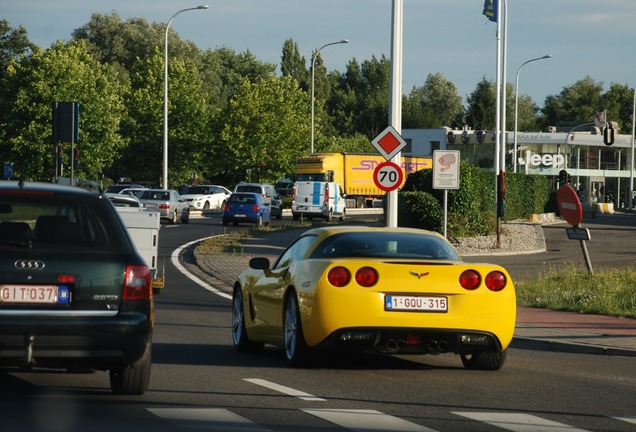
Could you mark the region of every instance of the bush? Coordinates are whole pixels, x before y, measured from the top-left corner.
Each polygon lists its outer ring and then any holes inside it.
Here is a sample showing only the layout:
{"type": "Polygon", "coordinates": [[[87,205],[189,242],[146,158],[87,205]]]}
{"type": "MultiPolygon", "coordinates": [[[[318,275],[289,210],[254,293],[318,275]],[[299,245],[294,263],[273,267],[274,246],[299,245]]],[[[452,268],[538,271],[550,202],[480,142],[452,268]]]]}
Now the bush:
{"type": "Polygon", "coordinates": [[[443,232],[443,210],[436,198],[429,193],[428,192],[400,192],[398,196],[398,226],[425,229],[439,232],[443,232]]]}

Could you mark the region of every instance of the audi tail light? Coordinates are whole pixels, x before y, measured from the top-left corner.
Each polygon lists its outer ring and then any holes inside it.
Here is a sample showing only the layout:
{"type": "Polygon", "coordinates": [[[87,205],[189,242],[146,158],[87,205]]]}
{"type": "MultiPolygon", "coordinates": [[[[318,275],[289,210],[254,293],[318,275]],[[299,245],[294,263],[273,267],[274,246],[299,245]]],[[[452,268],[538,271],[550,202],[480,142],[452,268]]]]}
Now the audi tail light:
{"type": "Polygon", "coordinates": [[[139,265],[129,265],[126,269],[123,294],[123,300],[148,300],[152,298],[152,282],[149,268],[147,266],[139,265]]]}

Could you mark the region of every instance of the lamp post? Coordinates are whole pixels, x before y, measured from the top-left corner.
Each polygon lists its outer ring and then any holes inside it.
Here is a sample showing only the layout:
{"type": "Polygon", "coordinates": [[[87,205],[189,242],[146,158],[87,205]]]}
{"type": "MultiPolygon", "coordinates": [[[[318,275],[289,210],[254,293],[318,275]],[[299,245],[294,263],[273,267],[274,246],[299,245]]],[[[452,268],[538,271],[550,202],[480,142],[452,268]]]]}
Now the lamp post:
{"type": "Polygon", "coordinates": [[[314,153],[314,105],[315,101],[314,94],[315,67],[315,63],[317,56],[322,49],[330,45],[343,44],[349,43],[349,39],[345,39],[335,42],[328,43],[317,49],[312,57],[311,78],[311,140],[310,153],[314,153]]]}
{"type": "Polygon", "coordinates": [[[188,8],[180,10],[173,15],[168,22],[165,30],[164,59],[164,110],[163,127],[164,131],[163,142],[163,164],[162,187],[167,190],[168,186],[168,35],[170,26],[175,17],[181,13],[186,11],[203,9],[208,9],[209,5],[201,5],[196,7],[188,8]]]}
{"type": "Polygon", "coordinates": [[[513,172],[516,173],[517,171],[517,145],[518,111],[518,98],[519,76],[520,72],[523,67],[528,63],[540,60],[552,58],[552,55],[544,55],[543,57],[535,58],[529,60],[523,63],[518,69],[516,73],[515,92],[515,104],[514,123],[513,146],[513,172]]]}

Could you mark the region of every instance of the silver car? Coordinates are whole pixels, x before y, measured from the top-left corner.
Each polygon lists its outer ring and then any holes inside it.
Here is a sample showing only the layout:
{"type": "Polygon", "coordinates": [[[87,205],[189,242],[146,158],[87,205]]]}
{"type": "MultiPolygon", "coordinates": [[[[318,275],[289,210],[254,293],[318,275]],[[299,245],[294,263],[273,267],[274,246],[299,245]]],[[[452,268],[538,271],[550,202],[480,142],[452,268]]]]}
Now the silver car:
{"type": "Polygon", "coordinates": [[[151,208],[160,211],[162,219],[167,219],[171,224],[175,224],[179,220],[184,224],[189,223],[189,206],[176,190],[154,189],[146,189],[139,195],[139,199],[145,208],[151,208]]]}

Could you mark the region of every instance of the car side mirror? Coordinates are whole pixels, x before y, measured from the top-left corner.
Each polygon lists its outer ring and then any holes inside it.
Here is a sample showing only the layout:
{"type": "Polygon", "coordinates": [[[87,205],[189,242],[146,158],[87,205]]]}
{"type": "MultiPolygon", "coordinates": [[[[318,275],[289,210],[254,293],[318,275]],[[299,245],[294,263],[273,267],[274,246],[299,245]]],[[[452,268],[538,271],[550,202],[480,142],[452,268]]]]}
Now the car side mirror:
{"type": "Polygon", "coordinates": [[[267,270],[270,268],[270,262],[268,258],[264,257],[255,257],[249,260],[249,267],[254,269],[267,270]]]}

